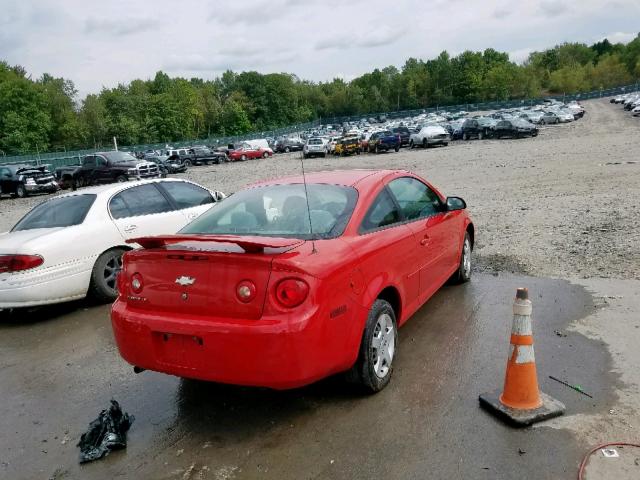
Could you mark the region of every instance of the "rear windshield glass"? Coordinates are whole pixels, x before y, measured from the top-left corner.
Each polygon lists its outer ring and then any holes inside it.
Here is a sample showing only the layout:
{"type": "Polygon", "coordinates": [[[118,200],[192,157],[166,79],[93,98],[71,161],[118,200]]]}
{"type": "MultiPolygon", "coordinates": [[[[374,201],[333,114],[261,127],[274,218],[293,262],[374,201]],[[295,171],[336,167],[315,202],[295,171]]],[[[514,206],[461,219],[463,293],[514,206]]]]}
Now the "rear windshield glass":
{"type": "Polygon", "coordinates": [[[322,143],[323,143],[321,139],[310,139],[308,142],[309,145],[322,145],[322,143]]]}
{"type": "Polygon", "coordinates": [[[19,231],[43,228],[65,227],[82,224],[89,210],[97,197],[93,194],[83,194],[66,197],[56,198],[45,202],[35,207],[20,220],[11,231],[19,231]]]}
{"type": "Polygon", "coordinates": [[[216,234],[249,235],[298,238],[305,239],[322,239],[338,237],[342,234],[352,214],[357,198],[357,191],[351,187],[321,184],[308,184],[309,206],[307,207],[304,184],[289,184],[254,188],[242,191],[226,199],[182,229],[180,233],[195,234],[216,234]]]}

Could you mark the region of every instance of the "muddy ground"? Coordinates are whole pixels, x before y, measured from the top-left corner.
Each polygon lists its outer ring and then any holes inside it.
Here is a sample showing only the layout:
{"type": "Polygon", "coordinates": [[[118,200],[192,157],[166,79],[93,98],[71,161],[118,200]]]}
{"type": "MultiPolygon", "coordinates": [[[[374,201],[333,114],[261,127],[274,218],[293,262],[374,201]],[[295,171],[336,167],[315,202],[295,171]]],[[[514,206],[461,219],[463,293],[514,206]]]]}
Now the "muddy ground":
{"type": "MultiPolygon", "coordinates": [[[[347,158],[307,160],[307,170],[346,168],[407,168],[423,175],[446,193],[466,198],[477,229],[476,267],[472,283],[461,287],[445,287],[401,330],[396,369],[391,385],[379,395],[363,398],[335,378],[290,393],[232,387],[182,380],[148,371],[136,376],[119,357],[112,337],[107,308],[81,302],[0,318],[0,479],[158,478],[162,479],[487,478],[574,478],[581,458],[590,446],[607,441],[638,441],[640,424],[640,248],[640,165],[636,150],[640,122],[604,100],[585,102],[587,116],[575,124],[545,127],[536,139],[457,142],[443,148],[347,158]],[[502,387],[513,294],[517,286],[529,286],[533,296],[538,371],[542,390],[567,404],[567,415],[525,430],[513,430],[479,409],[476,395],[502,387]],[[112,396],[137,417],[129,436],[130,447],[94,464],[78,467],[76,444],[81,433],[112,396]],[[593,399],[548,379],[550,374],[581,386],[593,399]]],[[[253,181],[301,171],[297,153],[266,160],[193,168],[185,177],[230,193],[253,181]]],[[[620,449],[621,461],[606,459],[597,451],[586,478],[640,478],[640,452],[620,449]]],[[[34,197],[27,200],[0,200],[0,230],[6,230],[33,205],[48,197],[34,197]]]]}

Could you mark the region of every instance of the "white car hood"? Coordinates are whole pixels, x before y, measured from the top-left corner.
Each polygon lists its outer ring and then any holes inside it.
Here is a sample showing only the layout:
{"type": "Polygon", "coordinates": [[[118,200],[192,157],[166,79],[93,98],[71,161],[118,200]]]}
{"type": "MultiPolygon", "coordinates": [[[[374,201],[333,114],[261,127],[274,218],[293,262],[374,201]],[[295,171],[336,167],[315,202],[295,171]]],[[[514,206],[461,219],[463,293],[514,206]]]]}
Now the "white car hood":
{"type": "Polygon", "coordinates": [[[32,253],[37,254],[42,252],[37,251],[39,246],[47,243],[50,237],[66,227],[57,227],[55,228],[45,228],[11,232],[7,232],[0,234],[0,254],[28,254],[32,253]]]}

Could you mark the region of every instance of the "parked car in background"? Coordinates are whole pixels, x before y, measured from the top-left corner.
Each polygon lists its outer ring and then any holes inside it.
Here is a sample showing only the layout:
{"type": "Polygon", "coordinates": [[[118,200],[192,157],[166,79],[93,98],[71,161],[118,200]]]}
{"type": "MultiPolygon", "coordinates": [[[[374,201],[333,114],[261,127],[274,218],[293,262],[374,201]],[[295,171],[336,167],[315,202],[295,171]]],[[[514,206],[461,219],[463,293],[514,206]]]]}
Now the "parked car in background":
{"type": "Polygon", "coordinates": [[[47,165],[36,166],[28,165],[0,165],[0,195],[14,195],[21,198],[37,193],[54,193],[60,188],[56,181],[53,173],[49,171],[47,165]]]}
{"type": "Polygon", "coordinates": [[[301,151],[305,144],[303,140],[299,138],[285,138],[277,140],[275,147],[275,151],[278,153],[287,153],[295,151],[301,151]]]}
{"type": "Polygon", "coordinates": [[[401,146],[401,139],[399,135],[388,130],[386,131],[381,131],[373,133],[369,139],[368,146],[368,151],[377,153],[386,152],[390,150],[399,151],[401,146]]]}
{"type": "Polygon", "coordinates": [[[305,159],[307,158],[319,156],[325,158],[327,153],[327,149],[326,142],[320,137],[312,137],[308,139],[303,148],[303,156],[305,159]]]}
{"type": "Polygon", "coordinates": [[[483,138],[489,138],[493,136],[494,130],[499,120],[494,118],[488,117],[479,117],[475,119],[478,123],[479,126],[482,130],[483,138]]]}
{"type": "Polygon", "coordinates": [[[554,113],[549,111],[544,111],[540,119],[539,123],[543,125],[550,124],[558,124],[560,121],[559,117],[554,113]]]}
{"type": "Polygon", "coordinates": [[[188,168],[186,164],[181,162],[180,158],[177,156],[168,157],[163,155],[164,156],[156,156],[154,159],[150,158],[146,158],[150,161],[155,162],[158,166],[162,175],[166,176],[168,174],[182,173],[186,172],[188,168]]]}
{"type": "MultiPolygon", "coordinates": [[[[188,157],[193,165],[207,165],[210,163],[219,164],[223,162],[228,161],[226,155],[222,152],[217,151],[205,146],[198,146],[190,149],[187,152],[188,157]]],[[[189,166],[188,162],[186,166],[189,166]]]]}
{"type": "Polygon", "coordinates": [[[361,147],[359,137],[356,135],[350,135],[339,139],[334,149],[334,155],[339,156],[346,156],[354,154],[360,155],[361,151],[361,147]]]}
{"type": "Polygon", "coordinates": [[[237,161],[239,160],[244,161],[250,159],[267,158],[273,155],[272,149],[267,149],[260,147],[254,147],[248,144],[244,144],[238,148],[229,152],[228,157],[229,161],[237,161]]]}
{"type": "Polygon", "coordinates": [[[90,296],[101,302],[112,302],[117,296],[117,277],[120,271],[122,254],[136,246],[126,242],[134,237],[174,233],[222,199],[224,194],[212,191],[193,183],[176,179],[166,179],[95,187],[54,197],[34,207],[8,232],[0,235],[0,310],[65,302],[90,296]]]}
{"type": "Polygon", "coordinates": [[[399,126],[391,129],[391,132],[395,134],[399,135],[401,142],[401,146],[405,146],[409,145],[410,141],[411,133],[407,126],[399,126]]]}
{"type": "Polygon", "coordinates": [[[485,136],[485,131],[484,127],[480,125],[478,121],[474,119],[466,119],[461,126],[461,136],[462,140],[468,140],[474,138],[482,140],[485,136]]]}
{"type": "Polygon", "coordinates": [[[517,118],[509,120],[502,120],[497,123],[494,132],[494,138],[503,138],[507,137],[514,138],[520,138],[526,136],[537,136],[539,130],[532,124],[523,119],[517,118]]]}
{"type": "Polygon", "coordinates": [[[450,140],[450,136],[444,128],[440,126],[426,126],[421,128],[418,132],[411,135],[409,145],[412,148],[419,146],[426,148],[436,145],[440,145],[447,146],[450,140]]]}
{"type": "Polygon", "coordinates": [[[115,151],[93,153],[84,157],[81,165],[66,166],[57,168],[55,172],[56,178],[61,187],[75,189],[81,187],[98,184],[155,178],[160,177],[160,171],[156,163],[137,159],[127,152],[115,151]]]}
{"type": "Polygon", "coordinates": [[[445,196],[421,178],[404,170],[311,172],[304,183],[300,176],[267,181],[241,190],[182,229],[178,234],[134,239],[143,248],[125,253],[119,284],[121,288],[111,311],[113,332],[121,356],[135,367],[189,378],[231,384],[287,389],[303,386],[347,370],[349,378],[373,393],[384,389],[390,381],[399,347],[398,330],[445,282],[460,283],[470,280],[475,231],[463,199],[445,196]]]}

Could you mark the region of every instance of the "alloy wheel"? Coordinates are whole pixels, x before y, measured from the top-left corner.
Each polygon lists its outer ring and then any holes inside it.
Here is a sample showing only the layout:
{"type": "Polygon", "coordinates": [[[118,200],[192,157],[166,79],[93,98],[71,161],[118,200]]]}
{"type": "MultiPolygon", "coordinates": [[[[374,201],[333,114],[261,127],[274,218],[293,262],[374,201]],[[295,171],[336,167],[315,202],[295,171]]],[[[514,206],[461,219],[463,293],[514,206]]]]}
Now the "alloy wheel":
{"type": "Polygon", "coordinates": [[[116,254],[111,257],[107,262],[104,269],[104,281],[107,286],[116,292],[117,288],[116,284],[117,282],[117,277],[120,272],[122,268],[122,255],[116,254]]]}
{"type": "Polygon", "coordinates": [[[390,370],[395,352],[395,334],[393,321],[387,313],[382,313],[377,320],[371,342],[372,356],[374,360],[373,368],[377,377],[382,378],[386,377],[390,370]]]}
{"type": "Polygon", "coordinates": [[[463,258],[462,263],[464,275],[467,279],[470,275],[471,271],[471,249],[470,240],[466,237],[463,247],[463,258]]]}

